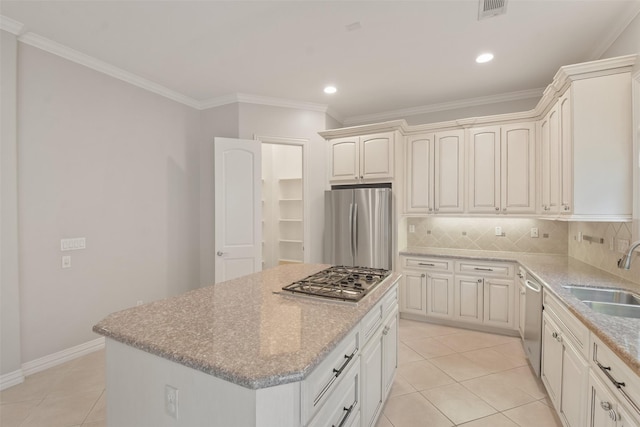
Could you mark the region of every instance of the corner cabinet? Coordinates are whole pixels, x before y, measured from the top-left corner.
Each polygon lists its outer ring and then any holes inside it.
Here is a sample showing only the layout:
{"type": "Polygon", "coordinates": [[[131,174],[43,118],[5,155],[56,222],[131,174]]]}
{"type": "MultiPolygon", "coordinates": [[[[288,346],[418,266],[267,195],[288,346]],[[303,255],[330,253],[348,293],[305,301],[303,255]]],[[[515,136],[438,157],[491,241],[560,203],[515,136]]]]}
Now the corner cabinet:
{"type": "Polygon", "coordinates": [[[632,126],[631,79],[629,71],[588,78],[580,77],[575,79],[539,123],[541,168],[541,211],[543,215],[559,219],[590,221],[629,221],[632,214],[632,126]]]}
{"type": "Polygon", "coordinates": [[[468,157],[469,171],[468,210],[472,213],[535,213],[535,154],[536,150],[535,123],[523,123],[519,124],[473,128],[469,130],[469,142],[468,157]]]}
{"type": "Polygon", "coordinates": [[[392,179],[394,174],[394,144],[395,136],[394,132],[339,138],[330,141],[330,150],[331,168],[330,179],[331,183],[361,183],[366,181],[387,180],[392,179]]]}
{"type": "Polygon", "coordinates": [[[406,142],[407,196],[406,211],[410,213],[460,213],[464,211],[464,130],[454,130],[408,136],[406,142]]]}

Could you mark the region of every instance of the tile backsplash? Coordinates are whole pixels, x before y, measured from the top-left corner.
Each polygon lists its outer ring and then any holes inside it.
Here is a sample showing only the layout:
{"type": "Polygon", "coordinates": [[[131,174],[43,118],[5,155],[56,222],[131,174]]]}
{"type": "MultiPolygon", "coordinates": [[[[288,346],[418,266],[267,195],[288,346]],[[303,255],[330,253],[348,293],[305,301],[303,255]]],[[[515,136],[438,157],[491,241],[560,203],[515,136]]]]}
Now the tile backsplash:
{"type": "Polygon", "coordinates": [[[575,222],[569,224],[568,254],[572,257],[615,275],[640,284],[640,256],[636,250],[630,270],[617,269],[617,261],[624,255],[618,251],[618,241],[632,242],[631,223],[575,222]],[[584,235],[604,240],[603,244],[584,240],[584,235]],[[579,233],[582,233],[583,240],[579,241],[579,233]]]}
{"type": "Polygon", "coordinates": [[[477,250],[567,254],[568,250],[568,223],[562,222],[523,218],[507,218],[503,217],[489,218],[431,217],[409,217],[407,221],[407,243],[409,247],[428,247],[477,250]],[[531,228],[537,228],[539,237],[535,238],[531,237],[531,228]],[[502,236],[496,236],[495,227],[501,227],[502,236]],[[411,233],[412,226],[416,229],[411,233]]]}

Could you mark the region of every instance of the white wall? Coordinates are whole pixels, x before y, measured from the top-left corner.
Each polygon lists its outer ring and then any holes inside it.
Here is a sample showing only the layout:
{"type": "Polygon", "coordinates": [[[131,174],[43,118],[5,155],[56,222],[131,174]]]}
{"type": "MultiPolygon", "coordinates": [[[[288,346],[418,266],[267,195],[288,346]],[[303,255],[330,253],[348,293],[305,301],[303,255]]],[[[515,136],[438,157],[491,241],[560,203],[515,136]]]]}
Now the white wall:
{"type": "Polygon", "coordinates": [[[199,285],[199,222],[200,112],[27,45],[19,44],[18,68],[18,158],[22,347],[22,362],[27,362],[96,338],[91,329],[96,322],[111,312],[135,305],[137,300],[149,301],[184,292],[199,285]],[[61,269],[60,238],[87,237],[87,250],[70,252],[72,269],[61,269]]]}
{"type": "Polygon", "coordinates": [[[307,146],[309,187],[310,227],[310,246],[306,248],[310,255],[310,262],[321,262],[324,220],[324,192],[326,185],[325,159],[326,155],[326,141],[319,136],[317,132],[325,129],[326,123],[326,114],[319,112],[241,103],[240,105],[239,137],[243,139],[253,139],[255,135],[309,140],[307,146]]]}
{"type": "Polygon", "coordinates": [[[633,20],[625,29],[615,41],[605,52],[601,57],[601,59],[636,53],[640,53],[640,13],[633,20]]]}
{"type": "Polygon", "coordinates": [[[20,339],[20,314],[18,242],[17,154],[16,80],[17,76],[17,41],[14,35],[0,30],[0,88],[0,168],[0,315],[0,376],[19,371],[21,366],[20,339]]]}

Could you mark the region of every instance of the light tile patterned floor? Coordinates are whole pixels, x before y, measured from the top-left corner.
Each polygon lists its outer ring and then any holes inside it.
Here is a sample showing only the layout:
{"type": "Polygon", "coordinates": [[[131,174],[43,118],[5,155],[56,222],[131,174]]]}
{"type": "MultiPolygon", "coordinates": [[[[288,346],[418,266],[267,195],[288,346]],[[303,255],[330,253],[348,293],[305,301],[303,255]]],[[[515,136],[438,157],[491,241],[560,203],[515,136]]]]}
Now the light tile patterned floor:
{"type": "MultiPolygon", "coordinates": [[[[399,366],[396,380],[377,427],[433,427],[461,425],[467,427],[560,427],[561,425],[549,403],[542,385],[529,369],[518,338],[489,334],[401,319],[400,328],[399,366]]],[[[28,377],[24,383],[0,392],[0,427],[106,427],[104,351],[100,351],[28,377]]]]}
{"type": "Polygon", "coordinates": [[[454,426],[479,427],[562,427],[541,383],[528,366],[519,338],[484,333],[400,319],[399,365],[396,378],[385,407],[376,427],[424,427],[454,426]]]}
{"type": "Polygon", "coordinates": [[[102,427],[106,425],[104,350],[95,352],[74,360],[27,377],[24,383],[12,387],[0,392],[0,427],[7,427],[102,427]]]}

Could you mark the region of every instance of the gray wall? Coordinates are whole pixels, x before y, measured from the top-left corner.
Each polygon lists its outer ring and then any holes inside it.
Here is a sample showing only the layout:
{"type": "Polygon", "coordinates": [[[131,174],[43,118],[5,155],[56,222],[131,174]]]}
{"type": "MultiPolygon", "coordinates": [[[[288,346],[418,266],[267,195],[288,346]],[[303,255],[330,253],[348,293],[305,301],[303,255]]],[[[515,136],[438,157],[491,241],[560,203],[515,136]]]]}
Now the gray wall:
{"type": "Polygon", "coordinates": [[[625,29],[611,46],[604,53],[601,58],[607,58],[636,53],[640,53],[640,14],[638,14],[630,24],[625,29]]]}
{"type": "Polygon", "coordinates": [[[133,306],[140,300],[147,302],[183,292],[199,285],[199,210],[200,112],[30,46],[20,44],[18,58],[19,211],[22,345],[22,362],[30,361],[96,338],[91,329],[96,322],[111,312],[133,306]],[[73,268],[61,269],[60,238],[87,237],[87,249],[63,253],[71,255],[73,268]]]}
{"type": "Polygon", "coordinates": [[[20,314],[18,240],[17,158],[16,111],[17,46],[16,37],[8,32],[0,31],[0,87],[0,114],[0,195],[0,338],[0,376],[20,370],[21,365],[20,340],[20,314]]]}

